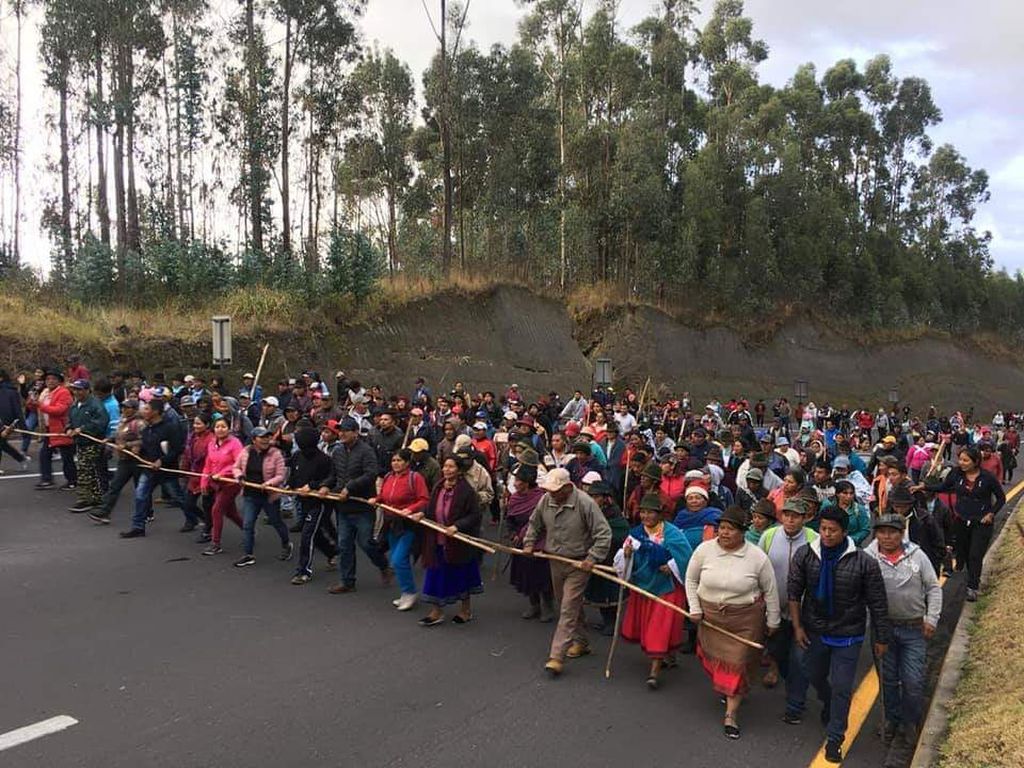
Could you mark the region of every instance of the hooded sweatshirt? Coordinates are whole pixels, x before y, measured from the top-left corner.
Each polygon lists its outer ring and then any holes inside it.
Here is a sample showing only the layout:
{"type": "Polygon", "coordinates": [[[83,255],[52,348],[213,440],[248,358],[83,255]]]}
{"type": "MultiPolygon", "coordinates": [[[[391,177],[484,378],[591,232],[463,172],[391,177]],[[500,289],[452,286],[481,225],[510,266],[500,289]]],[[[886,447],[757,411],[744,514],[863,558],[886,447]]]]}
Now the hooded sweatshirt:
{"type": "Polygon", "coordinates": [[[311,427],[301,427],[295,433],[295,442],[298,450],[291,456],[290,463],[292,468],[287,485],[294,489],[307,485],[313,490],[318,489],[330,473],[331,465],[331,457],[319,449],[319,435],[316,429],[311,427]]]}
{"type": "Polygon", "coordinates": [[[878,561],[886,591],[890,619],[901,621],[922,619],[933,627],[937,626],[942,608],[942,590],[931,563],[920,546],[911,542],[903,542],[901,553],[895,563],[880,553],[877,540],[873,541],[863,550],[878,561]]]}

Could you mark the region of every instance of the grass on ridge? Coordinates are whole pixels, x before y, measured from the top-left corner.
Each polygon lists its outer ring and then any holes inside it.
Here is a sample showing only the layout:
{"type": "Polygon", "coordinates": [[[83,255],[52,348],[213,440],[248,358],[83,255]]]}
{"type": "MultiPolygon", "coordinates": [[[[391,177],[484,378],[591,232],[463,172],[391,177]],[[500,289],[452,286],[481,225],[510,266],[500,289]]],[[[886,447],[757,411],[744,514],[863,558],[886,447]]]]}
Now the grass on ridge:
{"type": "Polygon", "coordinates": [[[988,590],[978,605],[978,619],[972,631],[968,661],[950,707],[950,728],[940,752],[940,768],[1018,768],[1024,764],[1024,615],[1021,611],[1024,600],[1024,543],[1015,525],[1006,534],[996,555],[988,590]]]}

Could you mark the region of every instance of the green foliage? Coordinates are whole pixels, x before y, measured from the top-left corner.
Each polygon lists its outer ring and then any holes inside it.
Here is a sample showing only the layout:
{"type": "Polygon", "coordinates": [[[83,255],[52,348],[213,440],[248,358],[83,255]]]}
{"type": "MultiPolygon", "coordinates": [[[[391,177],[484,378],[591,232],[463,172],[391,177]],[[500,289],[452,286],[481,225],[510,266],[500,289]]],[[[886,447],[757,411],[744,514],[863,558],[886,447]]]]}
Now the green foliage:
{"type": "Polygon", "coordinates": [[[373,293],[385,269],[383,257],[379,249],[375,248],[365,235],[348,230],[336,229],[331,232],[325,275],[328,292],[336,296],[349,296],[358,303],[362,303],[373,293]]]}
{"type": "Polygon", "coordinates": [[[114,255],[110,247],[101,243],[90,233],[77,253],[68,278],[68,288],[72,297],[82,302],[91,304],[103,302],[113,294],[115,281],[114,255]]]}

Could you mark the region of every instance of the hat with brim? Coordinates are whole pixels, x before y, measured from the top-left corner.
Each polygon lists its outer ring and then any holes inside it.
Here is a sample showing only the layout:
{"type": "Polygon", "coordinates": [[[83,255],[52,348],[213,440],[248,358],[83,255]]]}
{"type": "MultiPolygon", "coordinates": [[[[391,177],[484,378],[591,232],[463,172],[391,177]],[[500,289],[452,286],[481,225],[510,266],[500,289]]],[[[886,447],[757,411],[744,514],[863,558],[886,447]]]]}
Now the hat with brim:
{"type": "Polygon", "coordinates": [[[873,524],[872,529],[885,528],[892,528],[901,531],[905,529],[906,522],[903,516],[899,514],[882,514],[873,524]]]}
{"type": "Polygon", "coordinates": [[[795,499],[790,499],[785,501],[779,514],[787,512],[793,513],[802,516],[806,515],[806,508],[801,502],[795,499]]]}
{"type": "Polygon", "coordinates": [[[776,520],[776,511],[775,504],[767,499],[760,499],[751,509],[751,514],[759,514],[772,520],[776,520]]]}
{"type": "Polygon", "coordinates": [[[737,505],[732,505],[723,512],[720,518],[720,523],[728,523],[741,530],[746,530],[749,526],[749,519],[747,514],[742,508],[737,505]]]}
{"type": "Polygon", "coordinates": [[[659,465],[653,462],[650,462],[645,465],[641,472],[641,476],[654,480],[656,482],[660,482],[662,478],[662,471],[659,465]]]}
{"type": "Polygon", "coordinates": [[[746,478],[749,484],[750,481],[762,482],[764,478],[764,474],[762,470],[757,468],[751,468],[747,473],[746,478]]]}
{"type": "Polygon", "coordinates": [[[914,499],[909,487],[905,484],[898,484],[890,490],[887,496],[887,502],[894,505],[896,504],[909,506],[914,504],[914,499]]]}
{"type": "Polygon", "coordinates": [[[647,510],[661,512],[662,510],[662,502],[659,494],[655,493],[647,493],[642,498],[639,506],[641,510],[647,510]]]}
{"type": "Polygon", "coordinates": [[[589,493],[592,497],[599,496],[610,496],[614,495],[614,492],[610,486],[604,480],[600,480],[589,484],[589,493]]]}
{"type": "Polygon", "coordinates": [[[429,451],[429,444],[424,438],[415,438],[409,445],[410,452],[417,453],[425,452],[429,451]]]}

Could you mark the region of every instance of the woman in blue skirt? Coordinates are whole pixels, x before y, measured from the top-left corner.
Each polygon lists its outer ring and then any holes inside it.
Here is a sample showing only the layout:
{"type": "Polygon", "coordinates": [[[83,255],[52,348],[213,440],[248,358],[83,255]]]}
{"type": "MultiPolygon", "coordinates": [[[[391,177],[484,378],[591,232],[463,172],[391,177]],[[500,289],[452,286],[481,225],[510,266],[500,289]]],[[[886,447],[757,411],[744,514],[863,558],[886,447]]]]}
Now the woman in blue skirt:
{"type": "MultiPolygon", "coordinates": [[[[472,621],[471,595],[483,593],[478,551],[449,536],[428,529],[425,533],[422,551],[422,563],[426,571],[421,600],[430,606],[430,612],[418,622],[425,627],[437,626],[445,621],[443,606],[460,602],[460,608],[452,621],[458,625],[472,621]]],[[[477,494],[464,477],[465,468],[456,456],[448,456],[441,467],[442,480],[433,490],[427,512],[414,515],[414,519],[428,518],[444,526],[449,533],[480,534],[481,513],[477,494]]]]}

